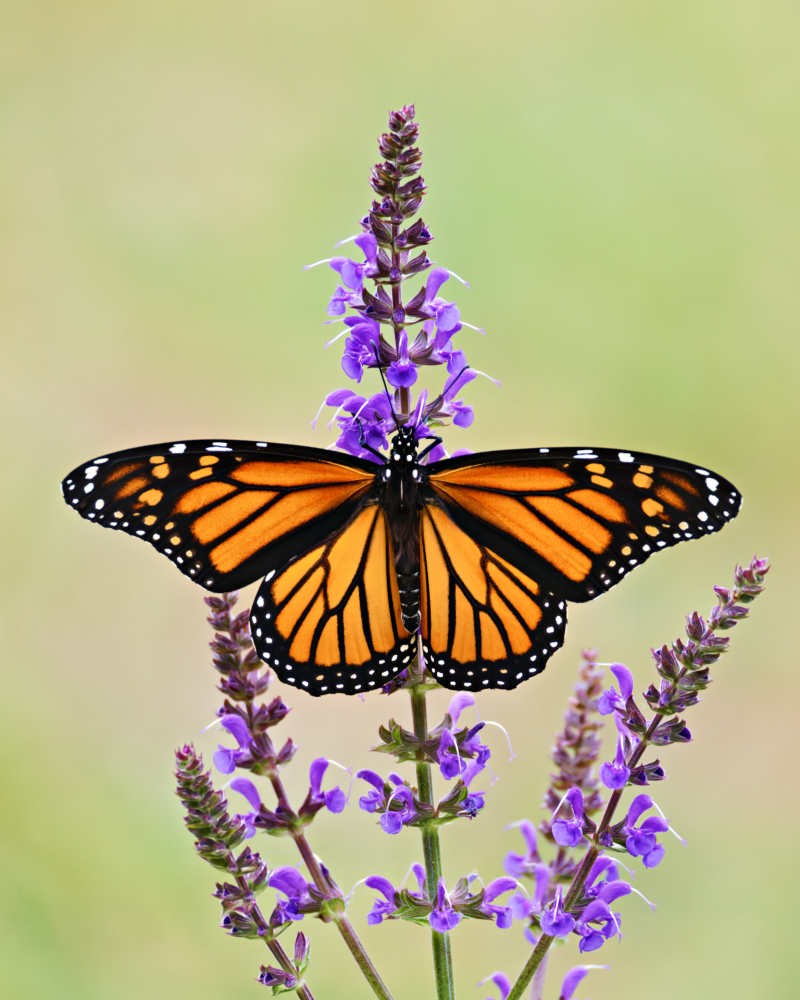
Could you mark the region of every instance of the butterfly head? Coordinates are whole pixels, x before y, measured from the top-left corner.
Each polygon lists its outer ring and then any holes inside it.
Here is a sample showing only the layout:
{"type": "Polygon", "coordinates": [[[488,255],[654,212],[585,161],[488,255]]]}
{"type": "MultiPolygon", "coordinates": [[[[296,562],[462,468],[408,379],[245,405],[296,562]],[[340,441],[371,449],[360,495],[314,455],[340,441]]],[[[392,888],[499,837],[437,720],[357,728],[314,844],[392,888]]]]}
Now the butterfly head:
{"type": "Polygon", "coordinates": [[[392,445],[389,459],[384,470],[384,480],[395,478],[412,479],[416,480],[419,476],[419,471],[417,459],[417,445],[414,426],[408,425],[399,428],[392,440],[392,445]]]}

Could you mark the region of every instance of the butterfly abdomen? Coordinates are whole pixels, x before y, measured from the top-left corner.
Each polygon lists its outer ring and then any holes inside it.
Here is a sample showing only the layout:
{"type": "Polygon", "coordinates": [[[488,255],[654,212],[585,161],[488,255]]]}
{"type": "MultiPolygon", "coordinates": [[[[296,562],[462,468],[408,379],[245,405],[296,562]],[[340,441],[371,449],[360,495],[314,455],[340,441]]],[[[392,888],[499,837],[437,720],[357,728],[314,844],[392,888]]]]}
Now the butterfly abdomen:
{"type": "Polygon", "coordinates": [[[420,612],[420,576],[418,571],[414,573],[402,574],[397,575],[403,625],[409,633],[414,634],[418,631],[421,623],[420,612]]]}

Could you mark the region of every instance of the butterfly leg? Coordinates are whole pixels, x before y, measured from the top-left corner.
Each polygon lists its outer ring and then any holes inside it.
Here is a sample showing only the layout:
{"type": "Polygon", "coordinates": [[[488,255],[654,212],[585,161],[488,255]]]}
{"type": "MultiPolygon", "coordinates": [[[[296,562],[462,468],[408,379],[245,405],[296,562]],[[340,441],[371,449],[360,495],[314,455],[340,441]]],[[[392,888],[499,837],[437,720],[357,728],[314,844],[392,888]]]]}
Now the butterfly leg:
{"type": "Polygon", "coordinates": [[[423,458],[438,445],[441,444],[443,439],[439,437],[435,437],[417,456],[417,461],[419,461],[423,458]]]}

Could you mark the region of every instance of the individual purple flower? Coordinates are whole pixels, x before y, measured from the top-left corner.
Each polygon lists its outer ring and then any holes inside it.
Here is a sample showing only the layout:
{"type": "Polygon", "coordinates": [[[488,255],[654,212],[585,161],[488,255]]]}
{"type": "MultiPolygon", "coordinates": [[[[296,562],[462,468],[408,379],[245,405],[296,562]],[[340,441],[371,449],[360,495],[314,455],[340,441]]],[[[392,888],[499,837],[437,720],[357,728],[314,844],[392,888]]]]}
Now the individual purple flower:
{"type": "Polygon", "coordinates": [[[637,827],[636,822],[642,814],[653,807],[653,801],[646,793],[637,796],[631,804],[623,828],[626,835],[626,848],[633,857],[641,856],[644,864],[648,868],[656,867],[664,857],[664,847],[656,840],[656,834],[666,832],[669,828],[667,821],[659,816],[652,816],[645,820],[637,827]]]}
{"type": "Polygon", "coordinates": [[[566,975],[562,983],[559,1000],[573,1000],[575,990],[591,969],[606,969],[610,966],[581,966],[573,967],[566,975]]]}
{"type": "Polygon", "coordinates": [[[424,300],[421,310],[424,314],[435,319],[437,330],[446,334],[451,335],[461,329],[460,312],[457,306],[437,296],[438,291],[443,283],[449,280],[450,272],[444,268],[435,268],[430,272],[426,285],[424,300]]]}
{"type": "Polygon", "coordinates": [[[297,870],[290,866],[283,866],[276,868],[269,876],[269,886],[285,895],[287,900],[278,900],[276,907],[271,918],[271,923],[280,924],[292,921],[303,920],[304,914],[299,907],[312,903],[312,898],[309,892],[309,884],[297,870]]]}
{"type": "Polygon", "coordinates": [[[556,889],[555,897],[551,908],[543,912],[540,918],[540,923],[543,933],[553,937],[562,937],[567,935],[575,928],[575,919],[563,910],[562,893],[562,888],[560,884],[556,889]]]}
{"type": "Polygon", "coordinates": [[[515,894],[508,898],[508,905],[512,913],[513,918],[517,920],[527,920],[534,911],[534,906],[531,900],[525,894],[522,890],[518,890],[515,894]]]}
{"type": "Polygon", "coordinates": [[[365,367],[374,367],[378,366],[380,335],[380,325],[372,318],[357,316],[345,318],[344,322],[350,329],[350,333],[345,342],[345,349],[342,361],[342,367],[345,373],[356,382],[360,382],[365,367]]]}
{"type": "Polygon", "coordinates": [[[398,908],[395,902],[396,890],[389,880],[380,876],[371,876],[365,879],[365,883],[368,887],[376,890],[384,896],[384,900],[376,899],[367,917],[368,924],[373,925],[381,923],[383,919],[387,918],[398,908]]]}
{"type": "Polygon", "coordinates": [[[380,824],[385,833],[398,834],[406,823],[416,818],[416,811],[411,790],[406,785],[399,785],[387,801],[385,812],[380,816],[380,824]],[[399,810],[391,808],[392,804],[398,802],[402,803],[402,808],[399,810]]]}
{"type": "Polygon", "coordinates": [[[598,702],[597,710],[602,715],[608,715],[616,710],[625,712],[627,700],[633,695],[633,676],[628,668],[622,664],[614,663],[609,667],[619,683],[619,694],[614,687],[604,690],[598,702]]]}
{"type": "Polygon", "coordinates": [[[466,768],[465,760],[458,751],[457,743],[451,731],[445,728],[441,734],[437,755],[441,773],[446,780],[450,780],[463,772],[466,768]],[[450,752],[451,748],[454,752],[450,752]]]}
{"type": "Polygon", "coordinates": [[[582,791],[577,786],[569,790],[552,814],[552,824],[551,828],[553,837],[558,845],[564,847],[577,847],[584,841],[583,830],[584,804],[582,791]],[[555,818],[565,800],[572,807],[573,819],[569,820],[555,818]]]}
{"type": "Polygon", "coordinates": [[[538,852],[536,827],[528,820],[523,820],[513,826],[518,826],[526,843],[527,849],[524,855],[511,851],[506,854],[503,864],[504,870],[510,876],[517,878],[534,871],[536,866],[541,860],[538,852]]]}
{"type": "Polygon", "coordinates": [[[607,902],[598,898],[590,903],[580,915],[577,922],[576,929],[581,938],[579,949],[581,953],[594,951],[600,948],[615,933],[619,932],[620,919],[619,914],[613,914],[607,902]],[[600,924],[599,928],[591,926],[592,923],[600,924]]]}
{"type": "Polygon", "coordinates": [[[357,771],[356,777],[366,781],[373,786],[373,790],[367,793],[368,794],[359,798],[359,808],[365,811],[372,813],[376,812],[383,807],[384,801],[384,790],[385,782],[383,778],[375,772],[367,769],[357,771]]]}
{"type": "Polygon", "coordinates": [[[234,778],[230,783],[231,790],[232,789],[245,797],[251,806],[253,811],[246,814],[240,814],[239,818],[244,822],[246,831],[246,838],[248,839],[255,835],[256,829],[253,821],[259,813],[262,804],[259,792],[253,782],[245,778],[234,778]]]}
{"type": "Polygon", "coordinates": [[[442,877],[439,881],[435,905],[428,918],[430,924],[434,931],[445,933],[453,929],[462,920],[462,915],[453,909],[448,896],[444,879],[442,877]]]}
{"type": "Polygon", "coordinates": [[[327,758],[317,758],[312,762],[309,773],[310,785],[309,796],[313,805],[323,799],[328,810],[334,813],[341,813],[345,807],[346,801],[345,795],[339,786],[325,793],[321,793],[321,786],[324,775],[330,763],[327,758]]]}
{"type": "MultiPolygon", "coordinates": [[[[506,1000],[511,990],[511,984],[509,979],[503,972],[495,972],[490,976],[478,983],[477,986],[479,987],[491,981],[498,989],[500,996],[500,1000],[506,1000]]],[[[493,1000],[493,998],[487,998],[487,1000],[493,1000]]]]}
{"type": "Polygon", "coordinates": [[[340,428],[340,436],[336,443],[337,447],[354,455],[375,462],[379,460],[368,448],[378,450],[388,445],[388,434],[395,428],[391,419],[391,405],[384,393],[378,393],[366,400],[362,397],[354,394],[344,400],[340,407],[350,416],[340,416],[335,418],[340,428]]]}
{"type": "Polygon", "coordinates": [[[417,380],[417,365],[410,359],[408,348],[408,334],[404,327],[400,332],[397,341],[397,358],[389,367],[386,372],[386,378],[389,383],[397,388],[410,388],[417,380]]]}
{"type": "Polygon", "coordinates": [[[613,763],[605,762],[600,766],[599,775],[604,785],[611,790],[619,790],[625,787],[630,777],[631,772],[625,762],[625,755],[624,738],[621,734],[618,738],[615,758],[613,763]]]}
{"type": "Polygon", "coordinates": [[[609,882],[618,880],[619,876],[619,867],[617,863],[614,859],[601,855],[595,862],[589,872],[584,887],[584,894],[591,898],[596,897],[609,882]],[[607,881],[597,882],[601,875],[605,875],[607,881]]]}
{"type": "Polygon", "coordinates": [[[222,774],[229,774],[234,772],[237,763],[247,757],[250,744],[250,735],[246,724],[240,716],[229,714],[221,717],[220,722],[221,726],[234,736],[239,746],[237,751],[220,745],[213,756],[214,765],[222,774]]]}
{"type": "Polygon", "coordinates": [[[479,908],[484,914],[494,917],[498,928],[507,929],[513,925],[513,911],[511,905],[494,905],[493,900],[499,896],[517,887],[516,879],[507,877],[501,877],[494,880],[485,887],[483,900],[479,908]]]}

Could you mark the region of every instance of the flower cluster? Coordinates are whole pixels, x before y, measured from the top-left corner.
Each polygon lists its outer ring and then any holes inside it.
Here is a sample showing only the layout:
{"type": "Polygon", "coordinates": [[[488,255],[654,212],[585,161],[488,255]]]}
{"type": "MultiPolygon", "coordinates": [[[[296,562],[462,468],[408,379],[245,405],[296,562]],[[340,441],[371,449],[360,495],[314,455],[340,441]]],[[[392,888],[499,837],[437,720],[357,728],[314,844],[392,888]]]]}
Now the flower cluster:
{"type": "Polygon", "coordinates": [[[459,692],[451,700],[442,722],[428,733],[424,741],[392,719],[378,730],[382,741],[372,750],[393,755],[398,762],[423,761],[438,767],[443,779],[456,782],[445,796],[434,806],[423,802],[414,793],[408,782],[395,772],[390,773],[386,781],[373,770],[361,770],[355,776],[369,783],[373,788],[358,800],[361,810],[378,815],[381,828],[388,833],[397,834],[406,826],[420,826],[430,824],[439,827],[460,817],[475,818],[485,804],[485,792],[470,790],[472,781],[485,770],[491,755],[490,749],[479,739],[485,723],[480,722],[472,727],[457,728],[461,714],[468,706],[474,706],[474,698],[469,692],[459,692]]]}
{"type": "Polygon", "coordinates": [[[718,602],[707,622],[697,612],[687,617],[687,639],[652,652],[661,686],[650,685],[643,697],[653,714],[648,720],[634,698],[635,679],[626,666],[616,663],[609,666],[616,683],[601,691],[602,671],[594,664],[594,653],[586,655],[570,706],[564,732],[559,738],[552,758],[561,765],[544,800],[551,815],[539,830],[559,848],[555,859],[545,863],[538,850],[536,830],[528,819],[518,823],[526,843],[526,854],[508,852],[504,866],[509,876],[534,882],[531,896],[518,892],[509,901],[515,917],[527,921],[526,934],[532,943],[577,935],[581,953],[595,951],[615,936],[621,936],[621,915],[613,909],[614,902],[636,890],[619,875],[622,862],[605,851],[626,853],[652,869],[664,859],[666,849],[658,837],[672,830],[649,793],[636,794],[622,819],[612,822],[625,787],[643,786],[666,778],[659,761],[641,762],[647,747],[690,742],[691,734],[677,714],[698,702],[698,693],[710,684],[709,668],[728,647],[729,639],[716,634],[729,629],[749,614],[746,606],[763,590],[767,561],[754,559],[746,570],[737,566],[733,591],[716,587],[718,602]],[[603,806],[591,765],[597,760],[599,720],[592,720],[592,713],[615,718],[617,737],[614,759],[601,764],[598,777],[611,794],[599,825],[586,814],[603,806]],[[581,863],[571,859],[567,852],[575,849],[588,851],[581,863]],[[572,774],[572,783],[559,799],[565,776],[572,774]]]}
{"type": "MultiPolygon", "coordinates": [[[[394,391],[365,396],[350,389],[338,389],[327,396],[324,404],[336,408],[331,424],[338,424],[336,447],[361,457],[376,461],[375,452],[388,447],[388,435],[402,425],[414,426],[416,439],[436,437],[431,428],[451,423],[463,428],[473,424],[473,409],[459,394],[479,373],[468,365],[464,351],[452,341],[465,325],[457,304],[439,295],[451,277],[470,287],[447,268],[433,267],[425,248],[432,238],[422,219],[411,222],[421,206],[426,187],[419,173],[422,164],[413,104],[391,114],[388,132],[378,140],[382,161],[373,168],[371,182],[376,196],[367,215],[360,221],[363,232],[336,245],[353,241],[363,257],[360,261],[339,255],[308,266],[328,263],[339,279],[328,307],[329,322],[342,322],[346,328],[333,340],[346,337],[341,367],[348,377],[360,385],[365,369],[379,368],[394,391]],[[427,390],[422,390],[414,400],[410,389],[417,383],[419,366],[446,366],[447,376],[441,392],[429,402],[427,390]],[[404,283],[427,272],[427,280],[411,298],[403,298],[404,283]]],[[[446,456],[440,443],[427,455],[430,462],[446,456]]]]}

